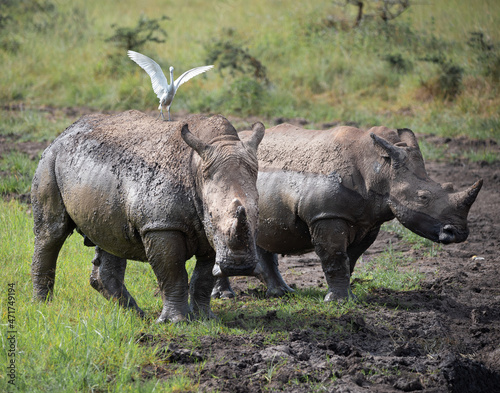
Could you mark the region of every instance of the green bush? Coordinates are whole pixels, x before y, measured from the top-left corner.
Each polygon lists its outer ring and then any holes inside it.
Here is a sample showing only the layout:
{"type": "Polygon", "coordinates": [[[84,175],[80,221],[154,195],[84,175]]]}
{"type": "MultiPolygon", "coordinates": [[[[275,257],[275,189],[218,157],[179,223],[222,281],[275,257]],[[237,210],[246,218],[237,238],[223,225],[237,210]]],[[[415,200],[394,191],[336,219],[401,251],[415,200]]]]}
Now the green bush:
{"type": "Polygon", "coordinates": [[[464,69],[441,55],[434,56],[429,56],[422,59],[421,60],[437,64],[438,66],[438,73],[436,76],[425,82],[423,84],[432,94],[444,100],[453,101],[461,92],[463,87],[462,82],[464,69]]]}
{"type": "Polygon", "coordinates": [[[215,64],[219,72],[228,71],[230,75],[234,77],[239,74],[252,75],[255,79],[267,82],[266,68],[257,58],[250,54],[248,50],[241,47],[241,45],[234,42],[230,39],[212,39],[205,49],[207,53],[206,58],[206,64],[215,64]]]}
{"type": "Polygon", "coordinates": [[[484,32],[471,32],[467,43],[476,53],[477,58],[482,70],[483,75],[490,77],[497,83],[500,79],[500,54],[497,46],[488,40],[486,38],[484,32]]]}
{"type": "Polygon", "coordinates": [[[408,60],[403,57],[404,56],[399,53],[394,53],[396,54],[389,54],[382,58],[388,62],[391,68],[396,71],[401,73],[405,73],[409,71],[413,68],[413,64],[408,60]]]}
{"type": "Polygon", "coordinates": [[[160,22],[169,19],[167,16],[163,16],[157,19],[151,19],[144,15],[141,15],[135,27],[120,27],[114,24],[112,26],[115,30],[115,34],[105,40],[107,42],[114,42],[120,49],[139,51],[147,42],[164,43],[168,33],[161,27],[160,22]]]}
{"type": "Polygon", "coordinates": [[[460,93],[462,89],[463,68],[451,62],[445,62],[441,64],[440,71],[441,71],[438,80],[441,93],[444,99],[452,100],[456,98],[460,93]]]}

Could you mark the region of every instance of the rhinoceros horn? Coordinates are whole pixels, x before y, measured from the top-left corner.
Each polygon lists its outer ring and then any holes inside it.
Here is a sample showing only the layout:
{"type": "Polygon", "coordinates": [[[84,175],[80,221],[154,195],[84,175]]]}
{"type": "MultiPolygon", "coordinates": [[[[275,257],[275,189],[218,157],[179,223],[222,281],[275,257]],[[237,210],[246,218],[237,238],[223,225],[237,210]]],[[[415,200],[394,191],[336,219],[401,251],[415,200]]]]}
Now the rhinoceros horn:
{"type": "Polygon", "coordinates": [[[229,234],[228,244],[231,249],[234,250],[242,249],[246,247],[248,238],[249,230],[247,218],[246,211],[245,207],[241,205],[240,201],[238,199],[234,199],[232,203],[236,208],[233,222],[230,229],[229,234]]]}
{"type": "Polygon", "coordinates": [[[406,151],[401,147],[399,147],[378,136],[373,133],[370,133],[370,136],[378,146],[380,146],[388,155],[391,159],[393,167],[396,169],[404,165],[405,160],[407,156],[406,151]]]}
{"type": "Polygon", "coordinates": [[[454,198],[457,204],[457,207],[461,207],[470,208],[474,202],[481,188],[483,183],[482,179],[477,181],[470,187],[468,189],[454,194],[454,198]]]}

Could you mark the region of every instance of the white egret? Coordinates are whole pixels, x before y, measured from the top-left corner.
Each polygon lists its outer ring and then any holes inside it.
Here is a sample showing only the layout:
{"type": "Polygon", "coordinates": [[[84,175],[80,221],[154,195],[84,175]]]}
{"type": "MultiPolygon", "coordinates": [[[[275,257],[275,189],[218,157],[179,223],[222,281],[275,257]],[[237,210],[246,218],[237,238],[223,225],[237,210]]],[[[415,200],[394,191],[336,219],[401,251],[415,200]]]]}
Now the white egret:
{"type": "Polygon", "coordinates": [[[184,72],[181,76],[174,81],[173,76],[174,67],[170,66],[170,84],[168,84],[167,80],[160,66],[152,59],[144,55],[130,50],[127,52],[129,57],[148,73],[151,79],[153,89],[159,99],[160,104],[158,108],[160,111],[160,115],[164,121],[163,106],[167,106],[168,114],[168,119],[170,122],[170,108],[176,92],[179,87],[190,79],[213,68],[213,65],[197,67],[184,72]]]}

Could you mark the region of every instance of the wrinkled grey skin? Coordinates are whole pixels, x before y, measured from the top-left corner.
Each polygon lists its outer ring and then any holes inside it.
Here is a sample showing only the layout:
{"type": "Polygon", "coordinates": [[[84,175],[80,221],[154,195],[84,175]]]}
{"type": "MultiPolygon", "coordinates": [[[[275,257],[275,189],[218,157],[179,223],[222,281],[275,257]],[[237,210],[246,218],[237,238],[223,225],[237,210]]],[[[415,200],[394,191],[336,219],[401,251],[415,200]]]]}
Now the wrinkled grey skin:
{"type": "Polygon", "coordinates": [[[42,300],[52,297],[58,254],[66,238],[75,230],[83,235],[85,244],[97,246],[90,283],[105,296],[143,313],[124,285],[126,259],[149,261],[157,278],[163,303],[159,322],[184,320],[190,311],[195,315],[211,316],[210,295],[214,282],[213,274],[236,275],[249,274],[256,266],[255,234],[258,213],[257,164],[256,150],[264,134],[264,126],[258,122],[254,127],[254,132],[247,142],[242,142],[231,124],[221,116],[208,117],[192,116],[184,122],[158,122],[134,110],[113,116],[96,115],[83,117],[57,138],[44,152],[35,174],[32,186],[35,244],[32,266],[34,298],[42,300]],[[189,289],[185,263],[194,254],[197,261],[189,289]],[[188,304],[188,291],[191,298],[188,304]]]}
{"type": "MultiPolygon", "coordinates": [[[[268,129],[259,151],[259,173],[257,185],[259,193],[259,220],[257,244],[260,261],[254,275],[267,284],[269,296],[279,296],[291,291],[282,278],[277,267],[277,254],[300,254],[314,250],[320,258],[328,286],[325,301],[340,300],[353,297],[350,286],[350,277],[358,259],[376,239],[382,223],[395,218],[414,233],[436,242],[447,244],[465,241],[468,235],[467,218],[468,212],[482,185],[481,179],[465,191],[456,192],[451,184],[439,184],[428,178],[415,135],[409,129],[393,130],[380,126],[366,131],[350,127],[343,127],[322,131],[306,130],[287,124],[268,129]]],[[[216,297],[234,297],[227,278],[219,278],[211,296],[216,297]]]]}

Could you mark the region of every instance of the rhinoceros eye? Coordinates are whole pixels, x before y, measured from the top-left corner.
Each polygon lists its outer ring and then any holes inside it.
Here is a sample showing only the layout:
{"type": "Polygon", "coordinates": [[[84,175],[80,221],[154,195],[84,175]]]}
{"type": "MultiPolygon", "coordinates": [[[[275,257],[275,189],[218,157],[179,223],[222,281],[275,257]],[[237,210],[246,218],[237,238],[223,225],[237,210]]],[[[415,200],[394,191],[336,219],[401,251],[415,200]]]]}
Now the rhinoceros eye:
{"type": "Polygon", "coordinates": [[[417,192],[417,196],[418,200],[421,204],[427,205],[430,202],[431,198],[431,194],[429,191],[423,190],[421,190],[417,192]]]}

